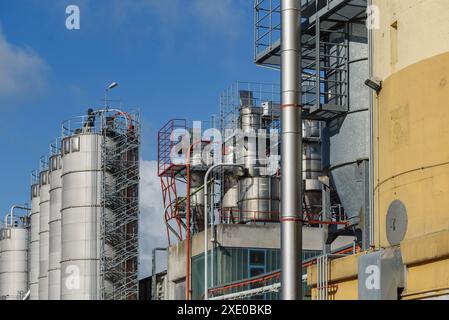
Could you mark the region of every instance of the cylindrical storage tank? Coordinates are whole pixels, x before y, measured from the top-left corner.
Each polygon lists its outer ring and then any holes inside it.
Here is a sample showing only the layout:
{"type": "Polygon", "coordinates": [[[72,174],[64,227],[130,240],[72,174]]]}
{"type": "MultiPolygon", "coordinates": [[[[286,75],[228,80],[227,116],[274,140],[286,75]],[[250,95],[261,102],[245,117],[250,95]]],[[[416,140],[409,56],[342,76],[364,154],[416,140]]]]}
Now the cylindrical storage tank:
{"type": "Polygon", "coordinates": [[[305,120],[307,121],[303,121],[303,170],[304,192],[304,199],[307,210],[313,213],[317,213],[321,211],[322,203],[321,204],[322,192],[322,187],[319,178],[322,173],[322,152],[320,138],[320,124],[316,121],[305,120]]]}
{"type": "Polygon", "coordinates": [[[204,191],[203,187],[205,172],[203,171],[193,171],[190,175],[191,179],[190,184],[190,201],[191,213],[193,218],[196,223],[196,229],[199,233],[204,230],[204,191]]]}
{"type": "Polygon", "coordinates": [[[244,223],[273,222],[279,222],[280,200],[280,179],[277,177],[259,176],[261,177],[246,177],[239,180],[239,200],[240,222],[244,223]]]}
{"type": "Polygon", "coordinates": [[[0,298],[2,300],[20,300],[24,297],[28,290],[28,238],[29,232],[25,226],[13,227],[10,226],[0,231],[1,246],[0,265],[0,284],[1,289],[0,298]]]}
{"type": "Polygon", "coordinates": [[[321,143],[308,142],[303,144],[303,172],[304,190],[304,194],[305,204],[313,211],[317,210],[320,211],[321,209],[322,186],[319,178],[322,173],[321,152],[321,143]]]}
{"type": "Polygon", "coordinates": [[[252,176],[256,176],[260,174],[258,169],[258,147],[259,131],[261,128],[261,122],[262,108],[249,106],[245,106],[240,109],[240,128],[243,134],[238,136],[236,143],[237,150],[236,155],[236,160],[238,164],[243,164],[246,169],[248,174],[252,176]]]}
{"type": "MultiPolygon", "coordinates": [[[[238,176],[228,173],[223,175],[223,185],[221,207],[222,211],[221,216],[221,222],[230,224],[235,223],[239,223],[240,219],[239,209],[238,204],[239,197],[238,184],[238,176]]],[[[234,136],[228,139],[225,144],[225,149],[223,159],[223,163],[228,164],[237,164],[236,159],[236,146],[236,137],[234,136]]]]}
{"type": "Polygon", "coordinates": [[[61,284],[60,280],[61,276],[60,268],[61,254],[61,212],[62,190],[62,182],[61,178],[62,170],[62,159],[60,154],[51,156],[49,161],[50,171],[50,208],[49,231],[49,257],[48,280],[48,286],[49,290],[48,295],[49,300],[60,300],[61,284]]]}
{"type": "MultiPolygon", "coordinates": [[[[359,213],[365,208],[364,197],[364,182],[356,174],[359,160],[369,158],[370,125],[369,106],[370,93],[369,89],[364,83],[369,76],[367,33],[366,24],[358,23],[349,23],[348,29],[349,33],[349,47],[348,76],[349,112],[335,118],[328,123],[323,131],[323,142],[325,153],[323,157],[323,163],[330,171],[331,178],[348,218],[351,223],[358,222],[359,213]]],[[[337,33],[336,37],[341,36],[337,33]]]]}
{"type": "Polygon", "coordinates": [[[448,276],[448,260],[444,250],[436,249],[446,244],[449,225],[449,148],[449,115],[448,111],[449,91],[449,2],[445,0],[402,1],[398,0],[372,0],[381,16],[378,28],[373,30],[373,74],[382,85],[377,97],[373,92],[374,110],[373,120],[374,124],[374,187],[375,227],[381,229],[374,232],[376,246],[381,248],[406,244],[409,248],[421,243],[423,247],[415,250],[408,260],[416,263],[410,264],[407,269],[406,299],[438,297],[447,300],[448,276]],[[430,241],[434,241],[427,251],[422,249],[430,241]],[[443,233],[445,238],[431,237],[443,233]]]}
{"type": "Polygon", "coordinates": [[[39,279],[38,281],[39,273],[39,243],[40,221],[39,213],[40,211],[40,188],[39,184],[33,184],[31,187],[31,199],[30,226],[30,249],[29,253],[30,265],[29,279],[30,289],[30,300],[39,300],[39,279]]]}
{"type": "Polygon", "coordinates": [[[50,206],[50,190],[49,171],[45,170],[40,173],[40,217],[39,248],[39,300],[48,300],[48,277],[49,255],[49,228],[50,206]]]}
{"type": "Polygon", "coordinates": [[[252,130],[256,131],[260,129],[261,127],[261,122],[262,108],[258,107],[248,106],[243,106],[240,110],[240,127],[243,132],[251,132],[252,130]]]}
{"type": "Polygon", "coordinates": [[[239,207],[238,203],[239,197],[238,181],[238,177],[230,175],[224,175],[223,187],[222,210],[222,217],[223,223],[239,223],[240,221],[239,207]]]}
{"type": "Polygon", "coordinates": [[[64,138],[62,142],[62,158],[63,162],[62,177],[62,206],[61,210],[62,226],[61,269],[61,300],[100,300],[100,252],[101,194],[102,189],[101,154],[103,138],[100,134],[88,133],[86,134],[78,134],[64,138]]]}

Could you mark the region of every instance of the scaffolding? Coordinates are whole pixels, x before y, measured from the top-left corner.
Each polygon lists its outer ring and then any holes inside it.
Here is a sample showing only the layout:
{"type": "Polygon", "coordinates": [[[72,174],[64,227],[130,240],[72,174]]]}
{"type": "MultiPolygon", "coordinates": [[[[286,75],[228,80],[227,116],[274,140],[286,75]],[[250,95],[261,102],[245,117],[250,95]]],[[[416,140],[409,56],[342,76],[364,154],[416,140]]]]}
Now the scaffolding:
{"type": "MultiPolygon", "coordinates": [[[[348,72],[350,60],[349,53],[350,23],[356,23],[365,24],[367,0],[301,0],[302,18],[301,22],[302,34],[301,38],[302,58],[302,103],[306,111],[304,117],[310,119],[328,121],[340,115],[347,113],[349,109],[348,88],[349,77],[348,72]]],[[[280,0],[255,0],[254,9],[255,20],[254,31],[254,60],[257,65],[278,69],[280,65],[281,38],[280,15],[280,0]]]]}
{"type": "MultiPolygon", "coordinates": [[[[280,85],[273,83],[248,82],[238,81],[233,84],[220,95],[220,130],[222,135],[224,147],[224,157],[226,157],[230,147],[235,148],[235,154],[234,158],[239,154],[238,141],[234,140],[240,129],[240,111],[242,107],[249,106],[261,109],[260,123],[255,124],[261,129],[266,131],[253,132],[260,138],[264,133],[267,138],[271,137],[271,143],[278,141],[280,129],[280,85]]],[[[238,221],[239,223],[252,222],[259,222],[251,216],[256,216],[258,212],[242,212],[239,208],[238,212],[230,212],[223,208],[222,201],[225,195],[225,181],[229,174],[224,167],[215,171],[211,189],[214,196],[214,216],[218,215],[218,218],[213,220],[222,223],[236,223],[235,214],[242,214],[248,217],[248,221],[238,221]]],[[[275,176],[279,175],[280,157],[256,159],[257,164],[256,167],[262,173],[275,176]]],[[[276,155],[280,155],[279,143],[277,146],[270,146],[270,152],[278,147],[276,155]]],[[[236,163],[236,159],[233,158],[232,163],[236,163]]],[[[227,164],[231,159],[225,159],[227,164]]],[[[277,219],[269,222],[279,222],[277,219]]],[[[275,215],[279,212],[271,212],[275,215]]],[[[207,207],[206,210],[212,210],[207,207]]]]}
{"type": "MultiPolygon", "coordinates": [[[[242,103],[247,102],[256,107],[262,107],[264,103],[271,103],[278,106],[280,105],[280,84],[268,83],[246,82],[238,81],[233,84],[220,95],[220,124],[222,136],[226,138],[226,130],[236,131],[239,127],[239,113],[242,103]],[[241,101],[246,99],[248,101],[241,101]]],[[[271,125],[262,126],[274,130],[279,130],[280,126],[279,115],[272,113],[267,117],[265,117],[264,121],[270,121],[271,125]]]]}
{"type": "Polygon", "coordinates": [[[160,177],[163,201],[165,210],[164,215],[165,222],[167,229],[167,237],[169,245],[171,245],[171,233],[180,241],[184,240],[182,235],[186,233],[186,226],[180,205],[180,200],[178,194],[178,188],[177,183],[179,179],[186,175],[186,165],[181,163],[175,164],[172,160],[172,151],[176,143],[172,138],[173,133],[177,130],[187,130],[187,121],[183,119],[172,119],[165,124],[158,132],[158,176],[160,177]]]}
{"type": "Polygon", "coordinates": [[[138,232],[139,210],[139,183],[140,171],[139,160],[140,138],[140,116],[138,112],[131,114],[119,112],[120,113],[101,113],[101,130],[103,137],[101,163],[102,177],[102,194],[101,201],[102,213],[101,217],[100,256],[100,267],[101,295],[103,300],[136,300],[138,296],[138,232]]]}

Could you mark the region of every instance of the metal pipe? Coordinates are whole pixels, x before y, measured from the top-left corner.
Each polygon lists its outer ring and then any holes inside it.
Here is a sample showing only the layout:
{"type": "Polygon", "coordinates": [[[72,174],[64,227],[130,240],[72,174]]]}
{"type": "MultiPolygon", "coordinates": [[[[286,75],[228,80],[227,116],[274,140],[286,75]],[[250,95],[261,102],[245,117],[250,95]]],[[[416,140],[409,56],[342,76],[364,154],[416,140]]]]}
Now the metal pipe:
{"type": "MultiPolygon", "coordinates": [[[[208,300],[208,216],[207,212],[208,208],[208,187],[207,189],[208,179],[209,175],[217,168],[222,167],[222,168],[227,167],[237,167],[242,168],[242,165],[234,164],[229,164],[222,163],[211,166],[205,174],[203,187],[204,189],[204,273],[204,300],[208,300]]],[[[213,215],[213,210],[212,213],[213,215]]]]}
{"type": "Polygon", "coordinates": [[[27,211],[32,211],[30,210],[32,209],[25,205],[13,205],[10,209],[10,213],[5,216],[5,218],[4,222],[6,227],[8,227],[8,217],[10,217],[10,222],[9,226],[13,226],[14,216],[14,211],[15,209],[19,209],[27,211]]]}
{"type": "Polygon", "coordinates": [[[190,226],[191,218],[191,206],[190,187],[191,183],[190,168],[190,149],[189,147],[188,157],[186,166],[187,176],[187,184],[186,189],[187,187],[186,208],[186,282],[185,291],[186,289],[185,298],[187,301],[190,300],[190,267],[191,263],[190,259],[191,251],[190,245],[191,237],[191,224],[190,226]]]}
{"type": "Polygon", "coordinates": [[[28,300],[31,293],[31,290],[28,290],[28,291],[22,299],[23,301],[28,300]]]}
{"type": "Polygon", "coordinates": [[[281,7],[282,32],[281,41],[281,97],[282,101],[281,112],[282,139],[281,162],[281,244],[281,299],[286,300],[302,300],[302,285],[301,281],[302,271],[302,225],[301,221],[302,213],[302,124],[301,90],[301,82],[300,78],[301,72],[301,52],[300,48],[301,20],[301,9],[299,0],[281,0],[281,7]]]}
{"type": "MultiPolygon", "coordinates": [[[[370,124],[370,137],[369,144],[370,142],[369,169],[369,233],[370,247],[375,247],[374,238],[374,93],[370,92],[369,106],[370,124]]],[[[372,78],[374,74],[373,65],[374,62],[373,29],[371,26],[368,30],[368,39],[369,55],[368,59],[369,69],[369,79],[373,79],[372,78]]],[[[368,6],[369,14],[372,14],[372,0],[368,0],[368,6]]],[[[371,19],[371,16],[368,16],[368,19],[371,19]]]]}
{"type": "Polygon", "coordinates": [[[191,185],[191,149],[197,144],[205,142],[206,143],[210,143],[210,141],[199,140],[192,143],[189,147],[187,156],[186,167],[187,175],[186,179],[187,181],[186,212],[186,301],[190,300],[191,291],[190,287],[191,277],[190,272],[191,274],[191,223],[190,225],[191,219],[191,195],[190,191],[191,185]]]}
{"type": "Polygon", "coordinates": [[[151,300],[155,300],[156,294],[156,252],[159,251],[167,251],[167,248],[154,248],[152,251],[152,285],[151,296],[151,300]]]}

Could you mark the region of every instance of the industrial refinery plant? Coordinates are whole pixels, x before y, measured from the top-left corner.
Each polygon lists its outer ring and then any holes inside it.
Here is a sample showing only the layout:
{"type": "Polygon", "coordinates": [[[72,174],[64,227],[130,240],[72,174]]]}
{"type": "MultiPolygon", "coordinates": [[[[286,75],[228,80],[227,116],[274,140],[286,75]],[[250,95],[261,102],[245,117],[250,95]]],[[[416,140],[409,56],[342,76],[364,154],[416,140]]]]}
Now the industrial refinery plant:
{"type": "Polygon", "coordinates": [[[139,112],[127,112],[107,106],[88,110],[87,114],[62,122],[61,130],[31,177],[29,205],[14,205],[2,221],[0,235],[0,299],[7,300],[394,300],[449,300],[449,151],[444,147],[449,141],[447,102],[449,98],[449,0],[253,0],[253,61],[258,67],[273,70],[281,82],[264,81],[224,83],[215,108],[211,106],[201,119],[184,119],[167,107],[156,138],[143,142],[157,149],[157,165],[153,173],[161,187],[158,194],[145,195],[162,204],[157,216],[163,221],[165,246],[155,245],[143,255],[152,257],[152,275],[139,280],[140,197],[141,123],[139,112]]]}
{"type": "Polygon", "coordinates": [[[448,277],[447,152],[441,146],[448,141],[445,104],[447,98],[449,5],[445,0],[410,1],[395,0],[254,0],[254,62],[259,66],[279,70],[282,85],[238,82],[220,96],[220,114],[199,128],[195,123],[177,118],[166,123],[159,132],[158,173],[160,177],[169,245],[167,249],[167,271],[153,275],[152,299],[261,300],[279,299],[288,300],[386,300],[449,299],[448,277]],[[219,132],[211,135],[210,127],[219,132]],[[180,138],[179,130],[187,132],[180,138]]]}

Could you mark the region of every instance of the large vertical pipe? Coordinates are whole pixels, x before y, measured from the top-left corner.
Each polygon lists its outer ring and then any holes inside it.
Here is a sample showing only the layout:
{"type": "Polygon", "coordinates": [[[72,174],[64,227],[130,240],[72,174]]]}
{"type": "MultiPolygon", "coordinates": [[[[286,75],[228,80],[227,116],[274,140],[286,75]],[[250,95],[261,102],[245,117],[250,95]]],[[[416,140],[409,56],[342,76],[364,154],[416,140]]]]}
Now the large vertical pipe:
{"type": "Polygon", "coordinates": [[[300,79],[301,70],[300,41],[300,21],[301,13],[299,0],[281,0],[282,35],[281,56],[281,94],[282,104],[281,116],[282,136],[281,159],[282,163],[281,172],[281,268],[281,299],[286,300],[298,300],[302,298],[302,224],[301,220],[302,215],[302,129],[300,79]]]}

